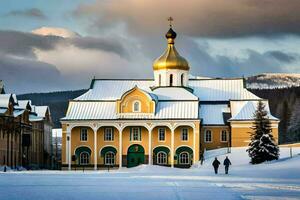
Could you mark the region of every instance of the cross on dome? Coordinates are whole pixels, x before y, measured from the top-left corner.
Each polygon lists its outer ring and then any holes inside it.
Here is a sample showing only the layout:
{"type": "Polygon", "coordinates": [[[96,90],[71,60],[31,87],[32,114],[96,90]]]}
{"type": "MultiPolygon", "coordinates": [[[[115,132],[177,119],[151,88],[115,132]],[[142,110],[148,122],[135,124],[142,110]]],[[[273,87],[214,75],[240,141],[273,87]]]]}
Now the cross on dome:
{"type": "Polygon", "coordinates": [[[172,23],[174,20],[171,16],[170,17],[169,16],[167,20],[169,21],[169,25],[171,29],[172,27],[172,23]]]}

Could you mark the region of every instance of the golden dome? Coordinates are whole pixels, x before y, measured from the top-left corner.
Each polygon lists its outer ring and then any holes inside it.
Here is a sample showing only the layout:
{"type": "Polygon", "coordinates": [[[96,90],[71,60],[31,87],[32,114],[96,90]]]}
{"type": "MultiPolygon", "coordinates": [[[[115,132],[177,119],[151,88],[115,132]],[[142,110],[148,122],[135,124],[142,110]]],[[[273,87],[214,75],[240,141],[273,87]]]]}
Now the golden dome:
{"type": "Polygon", "coordinates": [[[168,46],[164,53],[157,59],[155,60],[153,64],[153,70],[170,69],[189,70],[189,65],[186,59],[179,55],[174,45],[175,42],[174,41],[177,35],[175,31],[170,27],[169,31],[165,35],[168,41],[168,46]]]}

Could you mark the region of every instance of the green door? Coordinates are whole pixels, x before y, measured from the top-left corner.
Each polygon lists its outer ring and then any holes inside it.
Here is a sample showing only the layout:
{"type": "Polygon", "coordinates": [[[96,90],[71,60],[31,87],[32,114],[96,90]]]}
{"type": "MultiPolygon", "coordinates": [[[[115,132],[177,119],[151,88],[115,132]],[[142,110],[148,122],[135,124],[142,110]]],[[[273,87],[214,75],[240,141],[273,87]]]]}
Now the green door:
{"type": "Polygon", "coordinates": [[[133,145],[132,145],[128,148],[127,157],[127,166],[128,168],[137,166],[141,164],[144,164],[144,158],[145,156],[144,149],[141,145],[135,144],[133,145]]]}

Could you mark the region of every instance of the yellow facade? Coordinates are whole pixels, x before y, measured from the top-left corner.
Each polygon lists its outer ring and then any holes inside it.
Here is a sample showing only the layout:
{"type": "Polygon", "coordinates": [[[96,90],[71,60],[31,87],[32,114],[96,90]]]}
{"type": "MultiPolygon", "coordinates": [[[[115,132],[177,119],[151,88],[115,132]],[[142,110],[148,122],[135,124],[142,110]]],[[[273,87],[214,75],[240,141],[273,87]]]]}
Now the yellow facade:
{"type": "Polygon", "coordinates": [[[117,101],[117,113],[132,113],[134,110],[133,106],[135,102],[139,102],[141,106],[140,105],[140,110],[137,112],[144,113],[154,113],[155,109],[155,101],[152,100],[151,97],[140,89],[136,87],[134,88],[123,95],[121,99],[117,101]]]}
{"type": "MultiPolygon", "coordinates": [[[[179,164],[176,158],[176,150],[181,147],[187,147],[193,150],[191,161],[195,159],[196,161],[199,160],[199,150],[200,136],[199,131],[200,126],[199,122],[194,122],[195,129],[189,126],[179,126],[174,129],[174,143],[173,150],[175,159],[174,160],[175,165],[179,164]],[[183,141],[181,137],[182,129],[188,129],[188,141],[183,141]]],[[[122,160],[123,166],[126,166],[127,161],[126,158],[128,151],[129,147],[133,145],[140,145],[144,148],[145,163],[149,163],[149,133],[146,127],[140,126],[126,126],[122,131],[122,160]],[[137,127],[141,129],[141,141],[134,141],[130,140],[130,132],[132,127],[136,128],[137,127]]],[[[109,147],[114,147],[117,151],[115,158],[115,165],[120,165],[119,154],[119,132],[117,128],[110,126],[102,126],[97,131],[97,167],[104,167],[104,159],[100,152],[102,148],[109,147]],[[112,128],[114,133],[114,141],[104,141],[104,132],[105,128],[112,128]]],[[[77,126],[71,129],[71,151],[72,155],[75,155],[76,149],[82,147],[87,147],[91,150],[90,158],[89,166],[85,166],[91,168],[95,164],[94,159],[94,131],[92,128],[84,126],[77,126]],[[80,141],[80,131],[82,128],[87,129],[87,141],[80,141]]],[[[171,135],[172,135],[170,128],[166,126],[155,126],[151,131],[151,149],[152,153],[151,162],[155,159],[153,151],[158,147],[165,147],[172,151],[171,135]],[[163,141],[159,140],[159,136],[158,129],[165,129],[165,140],[163,141]]],[[[62,148],[62,162],[65,166],[68,162],[68,158],[66,157],[67,145],[63,145],[62,148]]],[[[63,132],[62,143],[66,144],[67,137],[67,125],[63,125],[63,132]]],[[[169,152],[166,165],[171,165],[172,163],[171,154],[169,152]]],[[[78,165],[78,159],[76,162],[72,161],[72,165],[78,165]]]]}
{"type": "MultiPolygon", "coordinates": [[[[238,122],[231,122],[231,146],[233,147],[237,147],[248,146],[251,140],[251,133],[254,131],[250,128],[253,126],[252,122],[240,122],[236,121],[238,122]]],[[[278,143],[278,122],[272,122],[272,133],[275,141],[278,143]]]]}
{"type": "Polygon", "coordinates": [[[201,147],[203,151],[205,149],[208,150],[219,148],[229,147],[230,145],[229,141],[230,133],[230,128],[227,126],[205,126],[201,128],[201,147]],[[212,134],[212,141],[206,142],[204,136],[205,138],[205,132],[208,130],[210,130],[212,134]],[[221,137],[222,131],[226,131],[227,135],[227,140],[226,142],[221,140],[221,137]]]}

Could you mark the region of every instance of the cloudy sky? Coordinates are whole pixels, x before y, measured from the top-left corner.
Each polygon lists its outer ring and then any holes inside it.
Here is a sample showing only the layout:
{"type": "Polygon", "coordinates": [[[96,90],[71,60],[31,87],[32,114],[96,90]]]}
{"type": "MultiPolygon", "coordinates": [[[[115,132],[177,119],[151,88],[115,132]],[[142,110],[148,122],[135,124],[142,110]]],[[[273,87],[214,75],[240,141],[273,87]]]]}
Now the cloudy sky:
{"type": "Polygon", "coordinates": [[[151,0],[147,1],[135,0],[47,0],[0,0],[0,77],[5,83],[7,92],[19,93],[65,90],[87,88],[92,77],[103,78],[152,78],[152,63],[164,50],[166,46],[164,35],[168,28],[167,16],[172,16],[174,20],[173,26],[178,35],[176,42],[176,46],[181,55],[188,59],[191,67],[191,74],[199,76],[224,77],[231,77],[248,76],[266,72],[287,73],[300,73],[300,0],[190,0],[186,1],[178,0],[151,0]]]}

